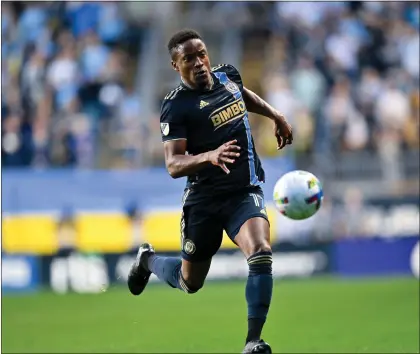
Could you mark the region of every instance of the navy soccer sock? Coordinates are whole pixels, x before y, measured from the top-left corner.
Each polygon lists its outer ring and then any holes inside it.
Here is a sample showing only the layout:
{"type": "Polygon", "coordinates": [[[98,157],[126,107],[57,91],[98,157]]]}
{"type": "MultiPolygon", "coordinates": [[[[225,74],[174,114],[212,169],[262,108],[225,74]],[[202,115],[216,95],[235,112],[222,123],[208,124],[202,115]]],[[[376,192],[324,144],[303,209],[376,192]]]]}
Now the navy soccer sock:
{"type": "Polygon", "coordinates": [[[248,306],[248,334],[245,342],[247,342],[260,339],[261,334],[267,315],[271,301],[273,284],[272,273],[272,252],[258,252],[248,258],[249,274],[246,287],[246,298],[248,306]]]}
{"type": "Polygon", "coordinates": [[[159,256],[154,254],[149,256],[147,262],[147,268],[161,280],[165,282],[174,288],[177,288],[187,293],[195,293],[200,289],[195,289],[188,285],[185,281],[182,275],[181,268],[182,262],[180,258],[176,257],[169,257],[159,256]]]}

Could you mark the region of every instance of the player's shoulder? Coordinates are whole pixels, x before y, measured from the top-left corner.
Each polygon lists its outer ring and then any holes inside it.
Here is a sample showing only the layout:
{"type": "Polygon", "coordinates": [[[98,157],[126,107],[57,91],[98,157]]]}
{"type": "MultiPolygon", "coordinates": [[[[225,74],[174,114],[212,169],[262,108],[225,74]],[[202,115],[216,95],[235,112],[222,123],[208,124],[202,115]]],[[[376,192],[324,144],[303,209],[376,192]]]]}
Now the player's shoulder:
{"type": "Polygon", "coordinates": [[[178,85],[177,87],[171,90],[164,96],[163,103],[172,101],[179,99],[186,90],[185,89],[182,85],[178,85]]]}
{"type": "Polygon", "coordinates": [[[242,91],[243,87],[242,79],[240,74],[238,70],[233,65],[229,64],[220,64],[212,68],[212,71],[215,76],[219,77],[219,78],[224,76],[222,75],[225,75],[232,81],[238,85],[241,91],[242,91]]]}
{"type": "Polygon", "coordinates": [[[230,64],[219,64],[211,68],[211,71],[214,72],[222,72],[235,74],[239,74],[239,72],[236,68],[236,67],[230,64]]]}
{"type": "Polygon", "coordinates": [[[185,101],[184,99],[186,90],[181,84],[175,88],[169,91],[164,97],[161,103],[161,113],[163,114],[171,112],[171,114],[177,113],[177,114],[184,111],[185,101]]]}

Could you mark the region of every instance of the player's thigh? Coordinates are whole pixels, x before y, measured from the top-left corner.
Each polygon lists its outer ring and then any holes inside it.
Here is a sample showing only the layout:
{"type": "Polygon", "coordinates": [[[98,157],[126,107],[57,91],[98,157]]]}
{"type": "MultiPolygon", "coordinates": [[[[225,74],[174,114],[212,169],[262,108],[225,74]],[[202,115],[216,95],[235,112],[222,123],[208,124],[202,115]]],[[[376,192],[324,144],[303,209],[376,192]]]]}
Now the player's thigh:
{"type": "Polygon", "coordinates": [[[190,206],[184,207],[181,222],[181,235],[182,257],[183,261],[182,266],[182,272],[184,279],[188,282],[192,282],[196,283],[204,280],[209,270],[212,258],[219,249],[221,245],[223,234],[223,226],[220,219],[211,212],[211,206],[207,206],[199,204],[190,206]]]}
{"type": "Polygon", "coordinates": [[[241,227],[234,241],[238,246],[247,258],[256,253],[264,251],[271,251],[270,240],[270,236],[269,225],[268,221],[264,218],[260,217],[252,217],[245,222],[241,227]]]}
{"type": "Polygon", "coordinates": [[[267,251],[271,250],[270,243],[270,229],[265,204],[264,194],[260,188],[255,188],[254,190],[242,194],[235,197],[229,207],[230,211],[227,216],[224,226],[228,235],[235,244],[237,244],[247,258],[253,254],[262,251],[267,251]]]}

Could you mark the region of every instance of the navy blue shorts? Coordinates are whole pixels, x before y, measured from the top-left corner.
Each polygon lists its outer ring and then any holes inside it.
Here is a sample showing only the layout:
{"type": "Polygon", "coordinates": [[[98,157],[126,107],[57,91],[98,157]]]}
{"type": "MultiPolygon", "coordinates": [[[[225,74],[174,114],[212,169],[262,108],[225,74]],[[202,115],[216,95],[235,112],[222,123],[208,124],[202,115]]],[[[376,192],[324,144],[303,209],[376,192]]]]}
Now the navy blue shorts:
{"type": "Polygon", "coordinates": [[[219,249],[221,245],[223,237],[223,230],[225,230],[230,239],[234,241],[235,237],[239,232],[242,225],[248,220],[255,217],[261,217],[268,220],[263,192],[260,187],[250,189],[227,196],[214,197],[210,202],[194,204],[183,207],[183,212],[181,220],[181,235],[182,257],[187,260],[193,262],[197,262],[207,260],[213,257],[219,249]]]}

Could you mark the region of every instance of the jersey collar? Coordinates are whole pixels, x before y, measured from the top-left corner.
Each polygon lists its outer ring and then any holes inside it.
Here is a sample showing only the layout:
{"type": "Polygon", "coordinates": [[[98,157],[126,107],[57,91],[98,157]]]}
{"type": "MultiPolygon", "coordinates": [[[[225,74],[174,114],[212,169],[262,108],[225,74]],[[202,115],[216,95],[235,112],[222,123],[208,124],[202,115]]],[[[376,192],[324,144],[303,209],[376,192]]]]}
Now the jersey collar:
{"type": "MultiPolygon", "coordinates": [[[[194,89],[185,82],[181,76],[181,86],[188,90],[195,91],[196,91],[195,89],[194,89]]],[[[211,91],[214,88],[215,84],[215,80],[216,78],[212,72],[210,72],[211,76],[213,82],[212,85],[209,90],[205,90],[207,91],[211,91]]],[[[201,91],[202,90],[198,90],[197,91],[201,91]]]]}

